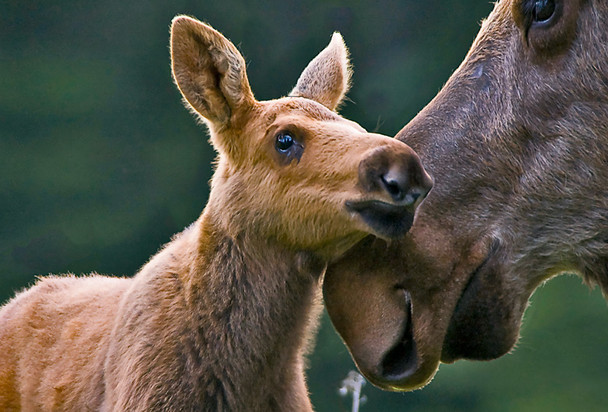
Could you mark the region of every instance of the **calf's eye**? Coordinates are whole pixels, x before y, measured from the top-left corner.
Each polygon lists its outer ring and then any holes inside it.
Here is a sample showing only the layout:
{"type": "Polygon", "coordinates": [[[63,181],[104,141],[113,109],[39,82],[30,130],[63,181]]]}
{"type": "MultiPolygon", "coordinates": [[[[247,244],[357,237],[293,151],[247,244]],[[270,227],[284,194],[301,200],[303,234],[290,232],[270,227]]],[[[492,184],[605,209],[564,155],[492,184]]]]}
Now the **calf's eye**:
{"type": "Polygon", "coordinates": [[[284,153],[289,151],[292,147],[294,144],[294,140],[292,136],[288,133],[279,133],[276,137],[275,146],[276,150],[280,152],[284,153]]]}
{"type": "Polygon", "coordinates": [[[304,150],[303,142],[292,132],[284,131],[278,133],[275,137],[274,148],[279,155],[279,162],[283,165],[288,165],[295,161],[299,163],[304,150]]]}

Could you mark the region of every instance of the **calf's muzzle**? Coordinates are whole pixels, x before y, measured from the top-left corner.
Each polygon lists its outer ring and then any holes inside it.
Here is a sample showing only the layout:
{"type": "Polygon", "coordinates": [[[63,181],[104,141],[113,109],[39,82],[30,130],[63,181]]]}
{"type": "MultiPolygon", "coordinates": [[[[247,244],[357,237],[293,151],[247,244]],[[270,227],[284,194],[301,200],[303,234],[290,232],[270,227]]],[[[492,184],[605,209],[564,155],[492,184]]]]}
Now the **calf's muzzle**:
{"type": "Polygon", "coordinates": [[[432,179],[425,170],[417,154],[407,146],[399,144],[382,146],[373,150],[360,162],[358,170],[359,184],[364,194],[364,199],[356,202],[347,202],[347,207],[352,211],[358,213],[365,223],[371,227],[378,236],[385,238],[396,238],[404,235],[409,229],[413,222],[415,209],[428,193],[432,187],[432,179]]]}

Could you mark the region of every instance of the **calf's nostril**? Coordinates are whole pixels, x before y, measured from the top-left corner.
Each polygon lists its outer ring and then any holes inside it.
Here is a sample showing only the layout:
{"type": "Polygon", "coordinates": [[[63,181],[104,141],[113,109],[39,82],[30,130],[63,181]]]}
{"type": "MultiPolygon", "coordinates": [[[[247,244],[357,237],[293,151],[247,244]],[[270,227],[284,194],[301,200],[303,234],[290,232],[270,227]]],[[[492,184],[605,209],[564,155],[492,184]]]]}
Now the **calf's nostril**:
{"type": "Polygon", "coordinates": [[[407,185],[404,181],[405,179],[398,179],[393,176],[390,176],[390,172],[380,177],[383,187],[393,200],[399,202],[404,200],[406,196],[407,185]]]}
{"type": "Polygon", "coordinates": [[[375,149],[359,163],[359,181],[361,189],[368,193],[380,194],[383,199],[402,207],[415,208],[419,202],[423,199],[432,187],[432,179],[426,172],[418,157],[411,149],[405,151],[396,148],[387,146],[375,149]]]}
{"type": "Polygon", "coordinates": [[[413,205],[421,198],[425,197],[429,190],[416,184],[417,185],[412,185],[406,173],[400,174],[396,174],[390,172],[380,176],[381,185],[386,192],[391,196],[392,200],[399,203],[403,203],[407,205],[413,205]]]}

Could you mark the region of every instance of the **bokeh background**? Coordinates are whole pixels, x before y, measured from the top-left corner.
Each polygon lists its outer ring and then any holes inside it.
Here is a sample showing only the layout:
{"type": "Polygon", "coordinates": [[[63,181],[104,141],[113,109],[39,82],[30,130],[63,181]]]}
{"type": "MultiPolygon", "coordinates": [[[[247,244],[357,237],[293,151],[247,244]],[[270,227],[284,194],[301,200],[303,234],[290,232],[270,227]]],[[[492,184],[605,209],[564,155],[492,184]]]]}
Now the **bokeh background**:
{"type": "MultiPolygon", "coordinates": [[[[33,283],[37,275],[68,272],[131,275],[174,234],[197,218],[206,201],[214,154],[207,142],[206,132],[184,108],[169,74],[168,31],[172,16],[183,12],[208,22],[235,42],[246,57],[251,84],[258,100],[286,95],[309,60],[327,44],[333,31],[340,30],[350,48],[354,71],[354,84],[342,113],[371,130],[394,136],[436,93],[463,58],[491,4],[485,0],[360,0],[186,1],[63,0],[59,2],[0,0],[0,302],[8,300],[17,290],[33,283]]],[[[442,366],[434,381],[423,390],[402,394],[383,392],[367,385],[363,392],[368,398],[360,411],[546,411],[605,410],[608,403],[608,311],[599,291],[589,291],[576,277],[563,277],[550,282],[533,296],[517,350],[492,363],[461,362],[442,366]]],[[[325,317],[308,372],[312,400],[317,411],[349,411],[351,403],[337,394],[340,382],[353,367],[347,352],[325,317]]]]}

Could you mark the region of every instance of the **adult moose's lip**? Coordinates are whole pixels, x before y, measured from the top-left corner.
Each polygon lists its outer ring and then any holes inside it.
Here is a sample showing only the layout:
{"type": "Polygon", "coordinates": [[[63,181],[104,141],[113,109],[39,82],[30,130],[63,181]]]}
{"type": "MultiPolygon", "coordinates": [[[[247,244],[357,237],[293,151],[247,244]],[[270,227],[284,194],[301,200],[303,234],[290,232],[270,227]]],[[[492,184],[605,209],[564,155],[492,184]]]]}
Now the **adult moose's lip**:
{"type": "MultiPolygon", "coordinates": [[[[386,322],[394,323],[395,329],[388,329],[390,336],[385,334],[375,335],[377,331],[373,329],[369,330],[370,334],[364,337],[363,341],[355,341],[349,338],[352,333],[348,328],[344,329],[340,327],[339,310],[334,307],[335,302],[329,301],[330,306],[329,311],[331,319],[340,335],[349,343],[348,347],[352,357],[359,369],[372,384],[387,390],[400,390],[401,385],[417,372],[419,360],[413,330],[412,301],[409,293],[400,287],[396,287],[393,296],[400,301],[401,315],[396,319],[390,319],[386,322]]],[[[365,330],[367,326],[372,326],[364,323],[360,327],[365,330]]],[[[369,308],[372,313],[377,308],[369,308]]],[[[377,322],[384,322],[380,318],[377,322]]],[[[372,290],[373,285],[369,285],[372,290]]]]}
{"type": "Polygon", "coordinates": [[[407,315],[405,316],[403,328],[396,343],[389,349],[383,357],[380,366],[380,375],[384,384],[390,388],[392,382],[399,382],[413,374],[416,370],[418,365],[418,359],[416,345],[414,338],[413,329],[412,304],[409,292],[403,290],[407,311],[407,315]]]}
{"type": "Polygon", "coordinates": [[[328,267],[323,282],[323,295],[326,309],[334,327],[341,337],[360,371],[372,384],[386,390],[398,391],[411,390],[424,386],[436,372],[439,363],[440,347],[436,349],[437,341],[427,342],[421,334],[426,328],[428,315],[424,310],[424,300],[406,285],[394,282],[402,272],[400,265],[396,264],[386,271],[376,271],[377,263],[388,259],[395,253],[401,253],[402,242],[386,242],[370,234],[339,260],[328,267]],[[365,251],[374,250],[373,258],[357,259],[365,251]]]}
{"type": "Polygon", "coordinates": [[[500,242],[496,240],[491,245],[489,252],[483,261],[472,273],[467,284],[464,288],[453,312],[445,336],[440,360],[445,363],[452,363],[459,359],[484,360],[490,360],[495,359],[509,352],[516,342],[519,330],[519,323],[525,304],[521,305],[517,300],[509,297],[504,291],[510,288],[504,284],[505,280],[500,265],[502,260],[500,242]]]}
{"type": "Polygon", "coordinates": [[[347,209],[358,214],[367,225],[374,231],[377,236],[390,239],[398,238],[406,234],[412,225],[414,217],[414,205],[410,203],[397,204],[389,203],[378,200],[366,200],[362,201],[347,201],[346,204],[347,209]]]}

